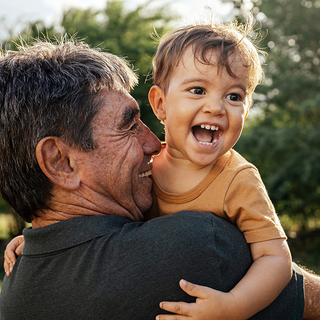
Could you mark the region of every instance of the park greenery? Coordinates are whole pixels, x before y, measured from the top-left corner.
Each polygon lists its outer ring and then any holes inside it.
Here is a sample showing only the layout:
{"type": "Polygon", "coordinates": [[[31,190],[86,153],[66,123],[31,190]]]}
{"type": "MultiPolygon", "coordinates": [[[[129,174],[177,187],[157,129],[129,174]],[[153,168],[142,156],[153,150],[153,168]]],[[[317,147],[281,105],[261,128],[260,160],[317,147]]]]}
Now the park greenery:
{"type": "MultiPolygon", "coordinates": [[[[245,21],[245,11],[250,10],[256,19],[255,31],[251,35],[261,51],[264,72],[264,79],[258,87],[253,97],[254,103],[246,122],[243,134],[235,148],[258,167],[273,202],[287,232],[294,258],[320,273],[320,115],[320,25],[318,21],[320,14],[320,0],[223,0],[233,3],[235,15],[240,21],[245,21]]],[[[156,34],[161,35],[177,24],[179,13],[174,13],[165,6],[154,6],[151,0],[133,10],[127,10],[124,1],[108,0],[103,10],[99,10],[71,8],[65,11],[58,25],[47,26],[43,21],[29,22],[21,32],[19,37],[9,32],[10,36],[0,44],[3,49],[16,50],[21,43],[31,44],[36,38],[60,39],[63,34],[81,39],[92,46],[124,57],[132,64],[139,75],[140,83],[132,93],[140,105],[142,120],[163,140],[163,127],[154,116],[147,99],[148,90],[152,84],[151,74],[152,58],[157,45],[156,34]]],[[[11,212],[2,201],[2,211],[11,212]]],[[[20,232],[21,225],[10,233],[20,232]]]]}

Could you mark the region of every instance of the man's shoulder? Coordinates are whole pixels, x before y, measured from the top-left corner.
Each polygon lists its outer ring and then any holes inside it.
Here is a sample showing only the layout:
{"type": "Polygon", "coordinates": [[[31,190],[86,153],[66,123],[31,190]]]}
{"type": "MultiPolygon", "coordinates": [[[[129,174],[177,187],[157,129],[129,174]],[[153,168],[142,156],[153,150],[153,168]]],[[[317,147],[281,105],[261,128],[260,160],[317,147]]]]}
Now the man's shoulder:
{"type": "Polygon", "coordinates": [[[229,246],[233,247],[234,243],[238,243],[239,249],[241,246],[246,247],[247,245],[244,239],[243,235],[237,227],[224,219],[209,212],[190,211],[186,210],[160,217],[150,220],[140,226],[139,231],[145,234],[149,238],[151,234],[165,242],[174,241],[186,244],[186,251],[191,242],[193,246],[193,250],[197,245],[210,250],[217,251],[223,250],[229,246]],[[220,246],[216,246],[218,242],[220,246]]]}
{"type": "Polygon", "coordinates": [[[206,235],[207,239],[214,236],[214,225],[213,221],[217,218],[213,214],[208,212],[186,211],[181,211],[176,213],[160,217],[155,218],[143,223],[129,223],[123,226],[122,230],[128,239],[132,239],[132,241],[148,241],[149,245],[154,241],[164,242],[179,241],[186,241],[193,239],[194,244],[206,235]]]}
{"type": "Polygon", "coordinates": [[[159,217],[148,221],[143,224],[140,228],[145,229],[149,232],[164,233],[171,232],[177,236],[186,234],[202,232],[213,233],[214,223],[217,217],[209,212],[202,212],[190,210],[184,210],[168,215],[159,217]]]}

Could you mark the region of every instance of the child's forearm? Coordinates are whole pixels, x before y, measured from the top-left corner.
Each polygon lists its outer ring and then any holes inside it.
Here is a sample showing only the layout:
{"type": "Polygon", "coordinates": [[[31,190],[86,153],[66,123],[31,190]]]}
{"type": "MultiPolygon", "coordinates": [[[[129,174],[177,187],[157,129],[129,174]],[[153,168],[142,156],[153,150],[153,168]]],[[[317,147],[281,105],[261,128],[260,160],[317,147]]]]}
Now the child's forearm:
{"type": "Polygon", "coordinates": [[[255,244],[252,252],[254,261],[244,278],[229,292],[235,297],[237,312],[239,315],[239,319],[246,319],[265,308],[272,302],[273,302],[289,282],[292,274],[291,257],[290,252],[284,240],[277,240],[265,241],[268,243],[268,251],[270,248],[269,244],[272,243],[270,253],[265,254],[261,254],[260,247],[264,248],[264,244],[255,244]],[[276,249],[272,250],[274,243],[276,249]]]}

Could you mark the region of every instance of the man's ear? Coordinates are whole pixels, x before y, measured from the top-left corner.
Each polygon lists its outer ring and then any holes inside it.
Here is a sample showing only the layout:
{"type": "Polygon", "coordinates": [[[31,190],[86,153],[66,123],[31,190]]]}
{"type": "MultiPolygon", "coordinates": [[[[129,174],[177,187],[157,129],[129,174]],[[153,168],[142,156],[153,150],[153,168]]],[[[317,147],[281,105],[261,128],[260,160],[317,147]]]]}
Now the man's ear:
{"type": "Polygon", "coordinates": [[[159,86],[155,85],[154,86],[153,85],[149,91],[149,93],[148,98],[154,113],[159,120],[165,120],[166,118],[166,111],[164,103],[164,93],[162,89],[159,86]]]}
{"type": "Polygon", "coordinates": [[[77,176],[76,163],[72,156],[71,148],[59,139],[60,138],[50,136],[42,139],[38,144],[36,148],[36,155],[38,163],[41,169],[46,176],[55,184],[67,189],[76,189],[80,184],[80,179],[78,175],[77,176]]]}

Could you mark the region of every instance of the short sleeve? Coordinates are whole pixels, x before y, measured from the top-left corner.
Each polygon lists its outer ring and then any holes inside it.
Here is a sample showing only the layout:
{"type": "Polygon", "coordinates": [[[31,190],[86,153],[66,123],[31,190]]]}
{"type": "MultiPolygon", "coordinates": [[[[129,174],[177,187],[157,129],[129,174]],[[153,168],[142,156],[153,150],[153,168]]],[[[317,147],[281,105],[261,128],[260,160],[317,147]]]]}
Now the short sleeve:
{"type": "Polygon", "coordinates": [[[233,180],[230,184],[226,193],[224,204],[224,209],[231,222],[235,223],[243,233],[248,243],[260,242],[273,239],[282,238],[286,239],[285,233],[281,225],[272,203],[258,171],[255,167],[248,167],[241,170],[235,175],[233,180]]]}

